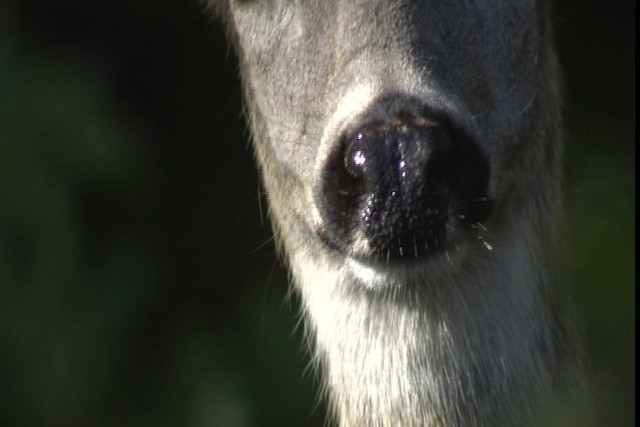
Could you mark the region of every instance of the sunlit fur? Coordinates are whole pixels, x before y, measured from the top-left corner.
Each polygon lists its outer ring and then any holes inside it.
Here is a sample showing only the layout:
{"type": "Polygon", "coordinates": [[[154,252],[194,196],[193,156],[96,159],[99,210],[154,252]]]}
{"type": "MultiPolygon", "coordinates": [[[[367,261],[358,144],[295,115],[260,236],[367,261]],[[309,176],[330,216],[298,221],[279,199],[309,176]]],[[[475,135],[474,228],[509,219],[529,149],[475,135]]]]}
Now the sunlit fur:
{"type": "MultiPolygon", "coordinates": [[[[323,389],[335,420],[342,425],[521,425],[542,410],[542,404],[575,380],[580,368],[572,330],[565,325],[566,302],[555,294],[559,235],[561,146],[558,70],[551,42],[546,1],[458,0],[447,1],[375,0],[236,0],[211,3],[225,23],[240,60],[248,117],[269,202],[274,231],[292,273],[294,286],[301,298],[313,359],[322,373],[323,389]],[[341,132],[377,98],[390,93],[412,96],[447,114],[473,136],[488,157],[491,169],[490,196],[497,202],[490,219],[453,238],[453,243],[437,256],[404,265],[364,264],[346,254],[327,248],[316,235],[324,221],[317,199],[320,173],[341,132]]],[[[355,236],[354,245],[366,245],[366,241],[355,236]]]]}

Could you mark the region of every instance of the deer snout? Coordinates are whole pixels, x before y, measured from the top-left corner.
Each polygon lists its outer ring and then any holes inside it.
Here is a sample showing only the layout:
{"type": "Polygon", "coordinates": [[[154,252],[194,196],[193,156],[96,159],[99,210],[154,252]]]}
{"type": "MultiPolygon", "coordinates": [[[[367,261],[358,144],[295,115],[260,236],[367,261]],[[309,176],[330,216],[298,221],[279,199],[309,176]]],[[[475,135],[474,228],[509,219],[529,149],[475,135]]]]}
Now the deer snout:
{"type": "Polygon", "coordinates": [[[388,262],[426,257],[445,248],[452,232],[485,222],[494,205],[486,194],[489,181],[489,166],[486,157],[474,142],[452,126],[446,116],[434,114],[417,114],[413,111],[398,110],[385,120],[368,120],[344,133],[324,166],[319,204],[324,223],[321,236],[330,244],[346,254],[374,262],[383,261],[388,262]]]}

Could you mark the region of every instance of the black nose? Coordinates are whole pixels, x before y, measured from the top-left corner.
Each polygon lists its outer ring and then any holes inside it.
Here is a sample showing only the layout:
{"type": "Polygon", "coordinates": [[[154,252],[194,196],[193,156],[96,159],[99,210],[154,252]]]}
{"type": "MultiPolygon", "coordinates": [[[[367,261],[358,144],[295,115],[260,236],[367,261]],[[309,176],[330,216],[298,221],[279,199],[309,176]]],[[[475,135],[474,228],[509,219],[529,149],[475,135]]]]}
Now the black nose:
{"type": "Polygon", "coordinates": [[[348,254],[376,260],[414,259],[435,253],[446,246],[448,235],[454,230],[483,222],[488,217],[492,205],[487,196],[489,169],[487,160],[475,143],[453,128],[445,116],[425,115],[400,112],[387,121],[374,121],[367,123],[344,135],[339,145],[329,158],[323,172],[319,206],[325,221],[322,235],[326,241],[348,254]]]}

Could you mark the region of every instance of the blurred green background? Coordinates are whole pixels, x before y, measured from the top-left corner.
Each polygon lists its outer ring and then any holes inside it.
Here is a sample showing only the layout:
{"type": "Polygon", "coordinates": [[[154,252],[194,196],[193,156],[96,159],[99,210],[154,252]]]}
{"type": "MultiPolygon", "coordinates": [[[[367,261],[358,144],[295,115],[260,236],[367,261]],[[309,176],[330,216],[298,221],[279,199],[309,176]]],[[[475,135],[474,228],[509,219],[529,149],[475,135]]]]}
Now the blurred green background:
{"type": "MultiPolygon", "coordinates": [[[[0,1],[0,426],[237,426],[323,425],[325,408],[315,400],[315,381],[307,366],[295,300],[286,303],[287,275],[275,259],[269,226],[260,217],[260,188],[243,119],[235,59],[225,44],[222,32],[196,0],[76,1],[0,1]]],[[[635,5],[634,1],[557,0],[554,21],[566,88],[566,189],[571,287],[582,320],[604,419],[609,426],[634,426],[635,330],[634,324],[635,230],[635,5]]]]}

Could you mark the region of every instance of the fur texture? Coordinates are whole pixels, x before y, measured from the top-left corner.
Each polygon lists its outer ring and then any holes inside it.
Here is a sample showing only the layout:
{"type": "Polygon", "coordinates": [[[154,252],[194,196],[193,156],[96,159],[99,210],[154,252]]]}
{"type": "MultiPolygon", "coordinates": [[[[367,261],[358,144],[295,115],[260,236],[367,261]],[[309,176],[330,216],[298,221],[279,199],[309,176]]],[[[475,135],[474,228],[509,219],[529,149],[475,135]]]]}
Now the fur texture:
{"type": "MultiPolygon", "coordinates": [[[[211,2],[225,23],[240,60],[248,116],[269,201],[273,227],[290,266],[295,288],[301,295],[314,358],[322,370],[325,392],[336,420],[342,425],[519,425],[539,410],[540,398],[563,388],[579,371],[573,334],[564,325],[565,304],[551,292],[554,283],[560,201],[561,150],[558,68],[551,42],[546,1],[467,0],[441,1],[383,0],[237,0],[211,2]],[[349,252],[328,247],[318,234],[326,228],[320,185],[322,170],[344,131],[380,98],[392,94],[417,98],[446,115],[474,139],[487,156],[491,172],[488,193],[496,205],[487,222],[457,236],[445,250],[429,259],[402,264],[361,262],[349,252]]],[[[366,239],[354,238],[353,245],[366,246],[366,239]]]]}

